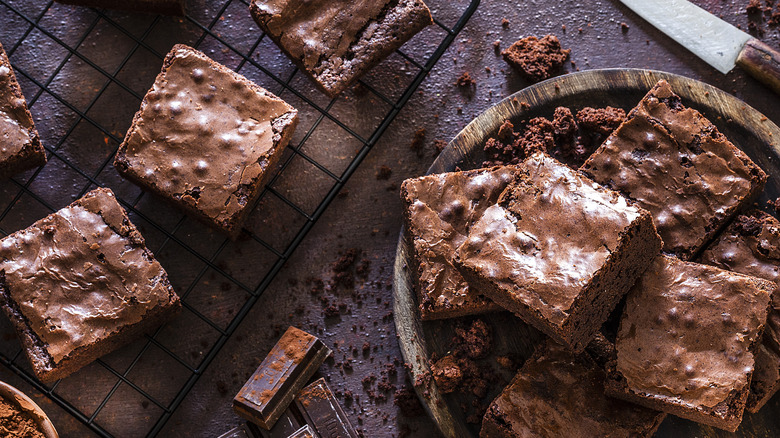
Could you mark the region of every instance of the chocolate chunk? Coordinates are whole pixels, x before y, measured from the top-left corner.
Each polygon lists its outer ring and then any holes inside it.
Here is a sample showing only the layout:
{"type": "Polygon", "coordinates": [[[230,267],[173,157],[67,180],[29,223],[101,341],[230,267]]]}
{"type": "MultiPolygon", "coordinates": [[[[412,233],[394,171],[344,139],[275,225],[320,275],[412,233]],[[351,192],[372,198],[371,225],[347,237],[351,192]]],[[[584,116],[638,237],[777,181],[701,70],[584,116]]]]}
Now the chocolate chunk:
{"type": "Polygon", "coordinates": [[[294,327],[290,327],[235,397],[233,403],[234,409],[238,415],[249,420],[266,429],[270,429],[291,403],[297,392],[316,371],[331,352],[319,339],[294,327]]]}
{"type": "Polygon", "coordinates": [[[289,436],[289,438],[319,438],[319,437],[310,425],[307,424],[299,429],[289,436]]]}
{"type": "MultiPolygon", "coordinates": [[[[358,436],[338,402],[323,378],[321,378],[300,391],[295,398],[296,405],[302,414],[308,425],[313,427],[321,438],[357,438],[358,436]]],[[[295,435],[303,437],[308,435],[295,435]]]]}
{"type": "Polygon", "coordinates": [[[552,35],[548,35],[540,39],[534,36],[530,36],[517,41],[501,53],[506,62],[512,66],[528,80],[532,82],[538,82],[550,78],[554,72],[560,69],[570,53],[569,49],[562,49],[558,38],[552,35]]]}
{"type": "Polygon", "coordinates": [[[243,425],[240,425],[219,436],[218,438],[256,438],[256,435],[249,431],[247,427],[243,425]]]}

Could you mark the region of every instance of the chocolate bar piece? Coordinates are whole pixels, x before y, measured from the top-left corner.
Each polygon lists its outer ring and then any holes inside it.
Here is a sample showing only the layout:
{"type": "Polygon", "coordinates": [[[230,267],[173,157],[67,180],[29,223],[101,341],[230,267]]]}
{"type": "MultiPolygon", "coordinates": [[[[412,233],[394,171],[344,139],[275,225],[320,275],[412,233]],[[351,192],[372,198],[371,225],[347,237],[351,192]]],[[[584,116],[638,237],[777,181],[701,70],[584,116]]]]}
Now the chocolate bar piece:
{"type": "Polygon", "coordinates": [[[270,429],[292,401],[295,395],[312,376],[331,352],[318,338],[291,326],[285,333],[233,400],[233,407],[237,414],[265,429],[270,429]]]}
{"type": "Polygon", "coordinates": [[[290,438],[319,438],[310,425],[307,424],[288,437],[290,438]]]}
{"type": "Polygon", "coordinates": [[[302,414],[308,425],[313,426],[320,438],[357,438],[358,436],[338,402],[322,377],[299,392],[295,399],[296,405],[302,414]]]}
{"type": "Polygon", "coordinates": [[[250,431],[254,432],[258,438],[288,438],[295,435],[305,424],[301,414],[292,403],[287,410],[283,412],[272,428],[269,430],[263,430],[251,423],[248,424],[250,431]]]}
{"type": "Polygon", "coordinates": [[[250,432],[245,425],[241,425],[219,436],[218,438],[255,438],[255,435],[250,432]]]}

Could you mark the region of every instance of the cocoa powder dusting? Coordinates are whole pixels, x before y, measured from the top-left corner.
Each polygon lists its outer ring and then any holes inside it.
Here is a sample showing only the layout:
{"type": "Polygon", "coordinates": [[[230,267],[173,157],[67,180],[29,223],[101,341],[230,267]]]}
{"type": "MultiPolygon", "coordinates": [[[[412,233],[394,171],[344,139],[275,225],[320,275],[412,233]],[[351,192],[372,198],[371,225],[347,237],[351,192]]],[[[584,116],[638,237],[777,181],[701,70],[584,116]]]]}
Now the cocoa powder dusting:
{"type": "Polygon", "coordinates": [[[0,399],[0,436],[5,437],[34,438],[46,438],[43,432],[39,427],[31,414],[23,411],[21,409],[5,400],[0,399]]]}

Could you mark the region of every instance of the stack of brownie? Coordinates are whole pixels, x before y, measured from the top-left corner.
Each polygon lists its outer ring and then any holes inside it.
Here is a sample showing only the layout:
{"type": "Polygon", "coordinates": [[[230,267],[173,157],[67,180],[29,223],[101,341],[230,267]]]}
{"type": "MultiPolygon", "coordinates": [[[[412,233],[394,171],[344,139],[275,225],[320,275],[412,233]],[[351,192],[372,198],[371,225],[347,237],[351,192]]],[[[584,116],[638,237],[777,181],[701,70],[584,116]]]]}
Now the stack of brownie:
{"type": "Polygon", "coordinates": [[[651,436],[667,413],[734,432],[739,425],[745,409],[755,413],[780,387],[780,298],[770,307],[780,270],[780,222],[758,211],[739,216],[761,192],[768,176],[696,110],[685,107],[666,81],[660,81],[579,169],[571,168],[542,151],[533,152],[518,164],[408,179],[402,186],[408,234],[413,251],[421,318],[425,320],[476,314],[502,307],[549,336],[484,414],[481,437],[551,436],[651,436]],[[604,325],[616,309],[620,324],[604,325]]]}

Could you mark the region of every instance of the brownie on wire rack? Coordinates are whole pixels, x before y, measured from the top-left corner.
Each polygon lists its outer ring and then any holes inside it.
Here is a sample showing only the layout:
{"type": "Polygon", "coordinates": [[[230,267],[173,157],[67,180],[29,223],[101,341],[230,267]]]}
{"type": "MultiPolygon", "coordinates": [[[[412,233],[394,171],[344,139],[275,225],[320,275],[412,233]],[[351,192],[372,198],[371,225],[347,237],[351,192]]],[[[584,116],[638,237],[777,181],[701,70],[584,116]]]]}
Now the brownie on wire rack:
{"type": "Polygon", "coordinates": [[[41,143],[31,115],[7,55],[0,43],[0,180],[25,170],[44,165],[46,161],[45,151],[41,143]]]}
{"type": "Polygon", "coordinates": [[[262,184],[280,158],[297,124],[297,111],[281,99],[187,45],[176,45],[165,58],[163,68],[151,89],[146,95],[116,156],[114,164],[120,174],[149,191],[156,193],[210,226],[236,238],[254,203],[260,195],[262,184]]]}
{"type": "Polygon", "coordinates": [[[165,271],[146,247],[144,239],[132,223],[110,189],[95,189],[68,206],[3,239],[0,246],[0,306],[14,325],[36,376],[42,381],[49,382],[68,376],[98,358],[129,342],[146,331],[153,330],[180,310],[179,298],[172,289],[165,271]]]}
{"type": "Polygon", "coordinates": [[[316,0],[312,1],[294,0],[253,0],[250,6],[251,13],[261,29],[284,51],[299,68],[313,79],[319,88],[333,98],[425,27],[433,23],[431,13],[422,0],[316,0]]]}

